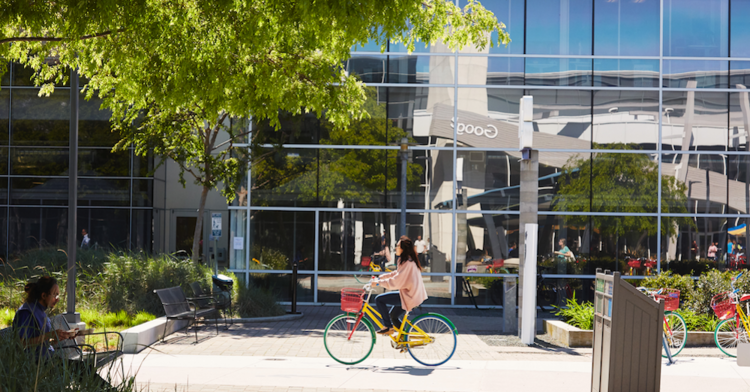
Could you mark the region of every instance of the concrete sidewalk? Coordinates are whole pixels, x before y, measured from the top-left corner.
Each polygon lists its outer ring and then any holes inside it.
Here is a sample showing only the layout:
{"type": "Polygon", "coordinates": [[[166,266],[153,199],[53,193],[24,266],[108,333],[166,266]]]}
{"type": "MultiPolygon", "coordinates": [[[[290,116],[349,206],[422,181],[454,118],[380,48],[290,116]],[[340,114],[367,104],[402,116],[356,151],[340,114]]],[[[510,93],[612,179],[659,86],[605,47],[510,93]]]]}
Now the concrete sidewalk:
{"type": "MultiPolygon", "coordinates": [[[[200,339],[197,345],[192,334],[175,333],[165,344],[159,343],[137,355],[125,355],[124,360],[127,368],[141,386],[148,386],[151,391],[301,391],[305,392],[360,391],[439,391],[443,392],[484,391],[590,391],[591,375],[591,349],[565,349],[540,341],[533,347],[522,346],[514,336],[503,335],[497,332],[502,324],[501,312],[469,309],[422,309],[444,314],[455,322],[459,333],[456,353],[448,363],[436,368],[422,367],[407,354],[392,349],[387,339],[378,339],[371,355],[363,363],[353,366],[340,365],[329,357],[324,348],[322,335],[327,322],[341,311],[336,307],[302,307],[303,319],[280,322],[237,324],[217,335],[210,327],[199,332],[200,339]]],[[[685,349],[675,365],[662,365],[662,391],[750,391],[750,368],[739,368],[734,359],[722,357],[717,348],[685,349]]]]}

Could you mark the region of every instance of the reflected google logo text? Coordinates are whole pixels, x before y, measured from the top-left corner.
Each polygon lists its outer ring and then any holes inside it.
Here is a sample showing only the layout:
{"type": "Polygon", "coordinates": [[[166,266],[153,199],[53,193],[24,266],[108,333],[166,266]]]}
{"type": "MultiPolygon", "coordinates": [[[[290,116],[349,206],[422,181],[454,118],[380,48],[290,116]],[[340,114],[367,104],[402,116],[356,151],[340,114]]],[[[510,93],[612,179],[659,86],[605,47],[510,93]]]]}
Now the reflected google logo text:
{"type": "MultiPolygon", "coordinates": [[[[477,136],[484,136],[490,139],[494,139],[498,134],[498,129],[494,125],[488,124],[485,127],[477,126],[470,124],[458,123],[457,130],[457,135],[469,134],[473,134],[477,136]]],[[[451,118],[451,128],[455,127],[455,118],[451,118]]]]}

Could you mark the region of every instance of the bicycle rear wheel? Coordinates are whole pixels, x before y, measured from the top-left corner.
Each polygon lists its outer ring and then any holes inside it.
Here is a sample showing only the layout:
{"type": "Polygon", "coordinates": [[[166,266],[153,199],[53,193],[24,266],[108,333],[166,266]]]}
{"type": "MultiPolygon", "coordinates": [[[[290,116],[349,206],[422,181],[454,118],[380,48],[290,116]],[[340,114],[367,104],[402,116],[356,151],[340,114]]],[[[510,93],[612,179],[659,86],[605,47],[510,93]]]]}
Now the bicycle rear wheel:
{"type": "Polygon", "coordinates": [[[373,349],[376,337],[374,329],[370,321],[363,317],[357,324],[357,314],[343,314],[333,318],[328,324],[324,332],[324,345],[329,355],[335,360],[340,363],[350,365],[358,363],[367,358],[373,349]]]}
{"type": "Polygon", "coordinates": [[[406,340],[415,343],[414,345],[409,345],[408,351],[414,360],[423,365],[428,366],[438,366],[448,361],[455,352],[457,341],[455,328],[451,322],[442,315],[427,313],[416,317],[412,322],[412,325],[407,324],[407,333],[412,333],[415,335],[407,335],[406,340]],[[424,338],[418,335],[416,331],[421,331],[428,335],[431,341],[421,344],[424,338]]]}
{"type": "MultiPolygon", "coordinates": [[[[678,355],[685,346],[687,339],[687,331],[686,324],[682,316],[676,313],[670,312],[665,312],[664,318],[666,323],[663,327],[663,333],[670,351],[672,357],[678,355]]],[[[662,348],[662,357],[667,358],[666,352],[662,348]]]]}
{"type": "Polygon", "coordinates": [[[369,267],[365,268],[360,268],[358,272],[360,273],[354,275],[355,280],[360,284],[364,284],[368,283],[371,278],[370,272],[370,268],[369,267]]]}
{"type": "Polygon", "coordinates": [[[722,321],[717,327],[714,334],[715,342],[722,352],[731,357],[736,357],[738,343],[749,343],[748,334],[741,322],[739,326],[735,317],[722,321]]]}

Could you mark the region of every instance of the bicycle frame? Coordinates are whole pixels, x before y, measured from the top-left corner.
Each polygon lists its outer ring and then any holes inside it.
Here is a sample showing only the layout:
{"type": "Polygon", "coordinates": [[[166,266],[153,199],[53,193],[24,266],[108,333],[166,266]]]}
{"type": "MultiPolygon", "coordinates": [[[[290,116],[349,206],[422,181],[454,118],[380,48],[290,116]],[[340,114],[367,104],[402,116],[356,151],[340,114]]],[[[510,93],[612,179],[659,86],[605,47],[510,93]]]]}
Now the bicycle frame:
{"type": "MultiPolygon", "coordinates": [[[[393,326],[399,334],[395,336],[389,335],[395,345],[405,345],[410,347],[428,344],[432,342],[430,336],[410,322],[408,318],[409,312],[407,311],[404,315],[402,325],[399,327],[393,326]],[[404,333],[404,328],[407,324],[411,326],[408,333],[404,333]],[[407,340],[403,341],[401,336],[410,338],[407,340]]],[[[385,328],[381,321],[383,316],[369,304],[369,300],[373,291],[369,290],[361,310],[357,315],[356,322],[349,336],[349,340],[365,315],[381,329],[385,328]]]]}

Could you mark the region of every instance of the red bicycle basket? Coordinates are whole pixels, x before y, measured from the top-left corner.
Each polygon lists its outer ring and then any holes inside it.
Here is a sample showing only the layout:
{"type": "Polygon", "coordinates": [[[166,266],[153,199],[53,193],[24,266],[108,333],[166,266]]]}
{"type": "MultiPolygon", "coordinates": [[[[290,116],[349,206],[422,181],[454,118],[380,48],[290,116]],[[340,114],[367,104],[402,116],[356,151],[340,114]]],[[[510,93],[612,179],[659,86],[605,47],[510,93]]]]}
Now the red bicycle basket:
{"type": "Polygon", "coordinates": [[[364,267],[369,267],[371,262],[371,257],[369,256],[363,256],[361,259],[361,266],[364,267]]]}
{"type": "Polygon", "coordinates": [[[714,311],[716,315],[720,320],[724,320],[729,319],[735,316],[736,309],[729,292],[725,292],[717,295],[712,298],[711,302],[711,306],[714,311]]]}
{"type": "Polygon", "coordinates": [[[633,268],[641,268],[641,261],[639,260],[632,260],[627,262],[628,266],[632,267],[633,268]]]}
{"type": "Polygon", "coordinates": [[[648,268],[653,268],[655,267],[657,263],[655,260],[649,260],[651,259],[644,261],[644,266],[648,268]]]}
{"type": "Polygon", "coordinates": [[[357,313],[361,310],[363,303],[364,290],[357,288],[342,288],[341,293],[341,307],[342,311],[352,313],[357,313]]]}
{"type": "Polygon", "coordinates": [[[679,308],[679,303],[680,291],[675,289],[663,289],[661,293],[654,295],[655,300],[663,299],[665,304],[663,309],[666,311],[671,311],[675,310],[679,308]]]}

